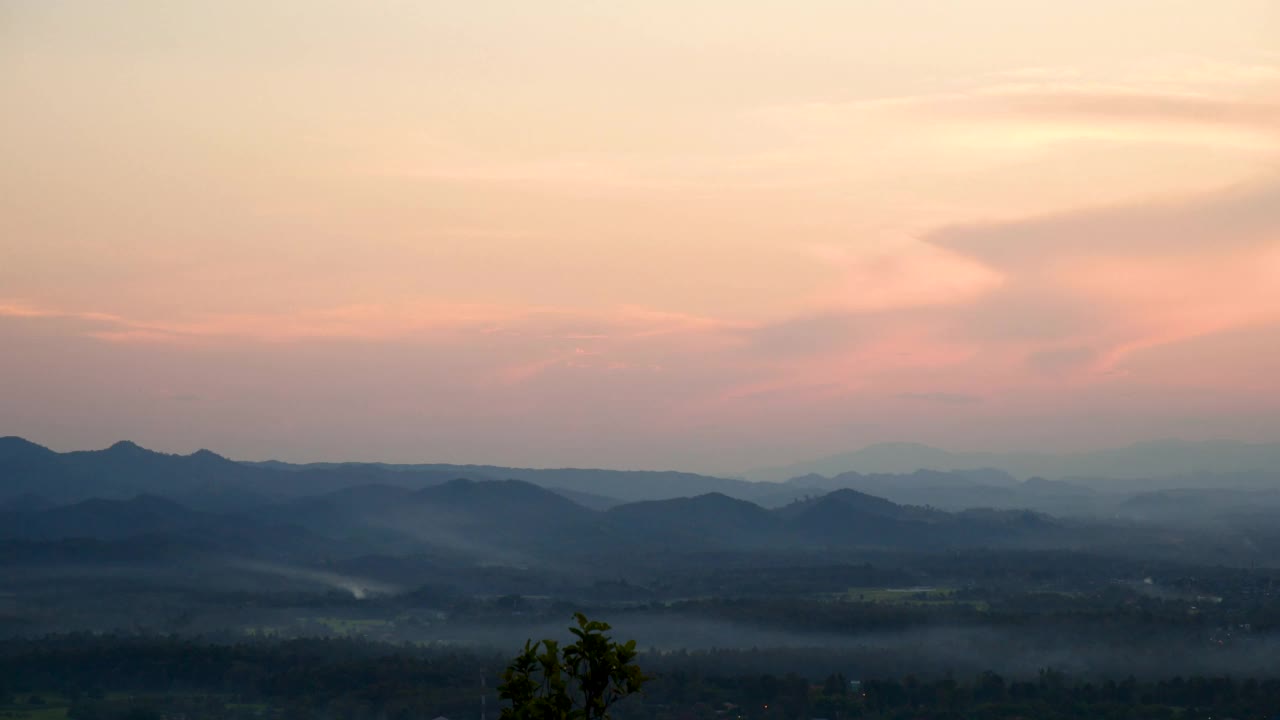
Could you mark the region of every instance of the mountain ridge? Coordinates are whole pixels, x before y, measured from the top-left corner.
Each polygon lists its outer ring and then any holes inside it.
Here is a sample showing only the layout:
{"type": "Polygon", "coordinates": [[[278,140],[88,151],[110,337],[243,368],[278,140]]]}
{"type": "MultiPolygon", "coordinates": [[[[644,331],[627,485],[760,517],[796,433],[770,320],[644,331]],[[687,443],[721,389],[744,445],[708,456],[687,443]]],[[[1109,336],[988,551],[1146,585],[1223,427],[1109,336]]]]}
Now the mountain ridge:
{"type": "Polygon", "coordinates": [[[877,443],[858,450],[785,465],[756,469],[742,474],[744,478],[756,481],[779,481],[810,474],[829,476],[852,472],[867,474],[898,474],[926,470],[949,472],[990,468],[1004,471],[1020,480],[1036,476],[1052,479],[1079,477],[1128,479],[1200,473],[1256,472],[1280,469],[1280,443],[1249,443],[1225,440],[1191,441],[1168,439],[1135,443],[1125,446],[1078,452],[1015,452],[1011,453],[950,451],[918,443],[877,443]]]}

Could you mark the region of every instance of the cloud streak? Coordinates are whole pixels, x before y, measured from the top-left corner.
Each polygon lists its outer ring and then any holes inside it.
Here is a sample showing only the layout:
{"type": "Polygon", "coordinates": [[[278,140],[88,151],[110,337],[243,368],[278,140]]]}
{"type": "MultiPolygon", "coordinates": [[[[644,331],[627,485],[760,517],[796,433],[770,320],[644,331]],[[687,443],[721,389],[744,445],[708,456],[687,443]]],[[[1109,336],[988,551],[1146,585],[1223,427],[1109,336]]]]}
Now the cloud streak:
{"type": "Polygon", "coordinates": [[[928,241],[978,260],[1013,279],[1007,288],[988,298],[979,324],[999,325],[1018,315],[1028,303],[1035,308],[1033,321],[1058,330],[1045,339],[1055,345],[1031,350],[1033,365],[1075,346],[1103,347],[1093,368],[1100,371],[1114,370],[1127,354],[1212,333],[1280,322],[1280,296],[1275,289],[1280,281],[1280,180],[1273,179],[1200,197],[1073,212],[1022,221],[945,229],[930,235],[928,241]]]}
{"type": "Polygon", "coordinates": [[[1151,68],[1110,78],[1092,78],[1069,68],[1026,68],[972,80],[963,88],[941,92],[840,101],[824,100],[763,108],[759,113],[776,124],[809,133],[831,134],[843,128],[874,126],[885,122],[922,129],[926,142],[932,137],[945,145],[968,144],[1017,147],[1061,143],[1075,139],[1122,140],[1134,143],[1188,143],[1274,150],[1280,145],[1280,64],[1190,63],[1151,68]]]}
{"type": "Polygon", "coordinates": [[[681,401],[703,413],[723,412],[738,399],[773,397],[779,402],[824,402],[848,394],[885,395],[926,405],[974,405],[976,396],[999,396],[1052,383],[1099,383],[1125,371],[1128,358],[1202,336],[1280,325],[1280,183],[1274,179],[1197,197],[1079,210],[1013,221],[964,225],[936,230],[890,256],[825,256],[837,273],[833,285],[815,291],[793,314],[742,321],[628,305],[604,309],[415,301],[320,308],[295,313],[214,315],[183,320],[155,321],[9,301],[0,306],[0,316],[12,322],[75,322],[76,332],[111,344],[210,347],[245,344],[372,343],[415,346],[467,358],[475,382],[492,382],[514,394],[521,387],[558,387],[589,375],[596,389],[623,404],[635,403],[637,388],[696,387],[667,408],[678,415],[681,401]],[[948,385],[980,392],[938,391],[939,380],[948,385]]]}

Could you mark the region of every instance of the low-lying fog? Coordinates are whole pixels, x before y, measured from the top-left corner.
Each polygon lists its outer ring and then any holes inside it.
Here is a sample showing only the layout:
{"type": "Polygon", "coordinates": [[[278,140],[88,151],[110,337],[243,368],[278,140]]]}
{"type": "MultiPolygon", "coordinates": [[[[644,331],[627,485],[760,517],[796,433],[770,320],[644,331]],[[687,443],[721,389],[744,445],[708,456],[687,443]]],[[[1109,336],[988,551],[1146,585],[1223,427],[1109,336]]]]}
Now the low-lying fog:
{"type": "MultiPolygon", "coordinates": [[[[1149,677],[1201,674],[1245,674],[1280,663],[1280,637],[1252,635],[1232,638],[1229,644],[1187,642],[1165,639],[1124,638],[1110,643],[1097,628],[1080,628],[1077,634],[1068,629],[1055,636],[1036,630],[941,626],[896,631],[850,634],[812,634],[785,632],[720,621],[683,617],[622,617],[610,619],[615,639],[635,639],[639,648],[658,658],[650,660],[667,667],[695,667],[714,654],[715,662],[706,665],[723,673],[732,667],[736,672],[814,675],[856,669],[861,675],[971,673],[989,669],[1012,676],[1035,675],[1040,669],[1051,668],[1076,674],[1149,677]]],[[[414,640],[512,653],[528,638],[571,640],[566,623],[438,624],[414,634],[414,640]]]]}

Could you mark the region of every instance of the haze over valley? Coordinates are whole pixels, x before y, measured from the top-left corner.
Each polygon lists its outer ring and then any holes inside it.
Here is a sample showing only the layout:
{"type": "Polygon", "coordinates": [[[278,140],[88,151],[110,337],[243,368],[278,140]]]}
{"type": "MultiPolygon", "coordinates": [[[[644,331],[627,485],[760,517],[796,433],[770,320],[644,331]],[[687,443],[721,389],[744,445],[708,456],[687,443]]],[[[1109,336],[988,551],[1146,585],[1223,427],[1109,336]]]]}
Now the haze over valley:
{"type": "MultiPolygon", "coordinates": [[[[771,633],[804,630],[770,614],[741,617],[728,606],[702,607],[705,598],[825,604],[848,593],[938,595],[944,607],[967,608],[991,591],[988,563],[1004,568],[997,592],[1078,594],[1087,590],[1190,599],[1237,589],[1233,582],[1270,584],[1279,571],[1280,473],[1240,468],[1264,460],[1274,448],[1219,443],[1212,454],[1230,471],[1133,478],[1134,456],[1149,462],[1161,451],[1177,456],[1196,446],[1166,442],[1053,461],[1068,467],[1081,462],[1122,477],[1018,478],[1002,468],[813,474],[760,483],[688,473],[415,464],[237,462],[205,449],[188,455],[158,453],[123,440],[105,449],[59,453],[18,437],[0,438],[0,541],[7,578],[5,627],[20,634],[116,628],[165,632],[176,628],[250,632],[266,623],[287,634],[330,635],[342,627],[377,628],[377,637],[501,645],[501,632],[481,629],[471,612],[517,622],[566,603],[585,603],[634,620],[641,640],[666,645],[682,635],[669,627],[689,613],[712,612],[725,630],[704,634],[707,647],[751,647],[771,633]],[[370,626],[317,624],[304,618],[333,611],[375,623],[370,626]],[[1208,570],[1232,579],[1225,589],[1195,577],[1208,570]],[[1046,560],[1064,575],[1040,575],[1046,560]],[[777,575],[764,585],[752,577],[777,575]]],[[[861,632],[824,639],[796,635],[784,643],[854,646],[861,632]]],[[[850,458],[903,452],[896,446],[868,449],[850,458]]],[[[958,625],[983,624],[976,615],[958,625]]]]}

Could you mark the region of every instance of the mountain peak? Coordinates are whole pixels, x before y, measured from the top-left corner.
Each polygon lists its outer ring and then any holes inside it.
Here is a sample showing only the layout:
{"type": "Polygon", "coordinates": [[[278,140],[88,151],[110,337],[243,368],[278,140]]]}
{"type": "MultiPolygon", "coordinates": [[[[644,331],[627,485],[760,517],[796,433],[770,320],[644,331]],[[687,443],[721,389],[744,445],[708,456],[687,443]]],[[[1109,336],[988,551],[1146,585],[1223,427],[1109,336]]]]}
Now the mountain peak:
{"type": "Polygon", "coordinates": [[[111,445],[106,451],[117,453],[126,453],[124,452],[134,453],[143,452],[144,448],[131,441],[125,440],[121,440],[111,445]]]}
{"type": "Polygon", "coordinates": [[[188,456],[191,459],[205,461],[226,461],[226,458],[210,450],[202,448],[188,456]]]}
{"type": "Polygon", "coordinates": [[[52,450],[17,436],[0,437],[0,458],[7,459],[22,457],[29,457],[54,454],[52,450]]]}
{"type": "Polygon", "coordinates": [[[879,507],[897,507],[898,505],[884,498],[850,488],[839,488],[827,494],[824,498],[850,504],[867,505],[879,507]]]}

